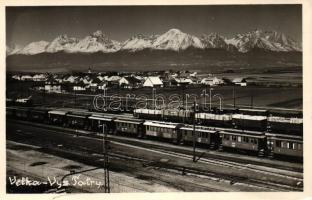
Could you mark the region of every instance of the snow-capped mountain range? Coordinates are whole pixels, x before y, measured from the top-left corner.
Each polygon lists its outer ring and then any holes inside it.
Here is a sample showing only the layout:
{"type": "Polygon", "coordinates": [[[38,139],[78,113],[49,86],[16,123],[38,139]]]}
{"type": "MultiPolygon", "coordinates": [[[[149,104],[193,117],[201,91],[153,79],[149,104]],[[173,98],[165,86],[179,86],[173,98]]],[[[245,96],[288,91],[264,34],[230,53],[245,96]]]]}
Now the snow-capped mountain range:
{"type": "Polygon", "coordinates": [[[239,34],[232,38],[226,38],[216,33],[212,33],[208,35],[203,35],[199,38],[195,36],[185,33],[177,29],[171,29],[160,35],[145,36],[141,34],[134,36],[123,42],[116,41],[109,38],[101,31],[97,31],[80,40],[76,38],[65,35],[60,35],[51,42],[44,41],[32,42],[24,47],[7,47],[7,55],[15,55],[19,54],[26,55],[33,55],[43,53],[53,53],[62,51],[68,53],[93,53],[97,52],[110,53],[121,51],[127,51],[134,52],[146,49],[163,50],[182,51],[188,48],[203,49],[222,49],[230,51],[238,51],[244,53],[248,52],[256,48],[271,51],[280,51],[284,52],[291,51],[301,51],[301,45],[292,39],[286,36],[285,34],[273,31],[263,31],[258,29],[247,33],[239,34]]]}

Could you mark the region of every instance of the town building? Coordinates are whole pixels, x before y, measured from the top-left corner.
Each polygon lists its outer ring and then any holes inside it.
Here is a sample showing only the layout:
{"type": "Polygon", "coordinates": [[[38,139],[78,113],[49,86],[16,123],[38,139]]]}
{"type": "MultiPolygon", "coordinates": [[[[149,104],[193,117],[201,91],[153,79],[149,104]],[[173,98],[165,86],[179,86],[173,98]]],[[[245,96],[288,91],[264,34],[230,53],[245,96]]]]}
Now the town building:
{"type": "Polygon", "coordinates": [[[155,76],[150,76],[148,77],[147,77],[143,85],[143,87],[163,87],[163,83],[161,79],[159,77],[155,76]]]}

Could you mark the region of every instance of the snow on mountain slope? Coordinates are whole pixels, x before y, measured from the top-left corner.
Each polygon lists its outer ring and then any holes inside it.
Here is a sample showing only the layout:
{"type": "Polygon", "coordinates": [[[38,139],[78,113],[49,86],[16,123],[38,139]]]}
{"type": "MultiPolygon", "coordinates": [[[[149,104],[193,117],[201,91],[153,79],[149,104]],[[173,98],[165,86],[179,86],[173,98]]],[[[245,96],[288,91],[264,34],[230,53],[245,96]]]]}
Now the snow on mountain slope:
{"type": "Polygon", "coordinates": [[[184,33],[177,29],[170,29],[170,30],[156,38],[154,42],[153,43],[153,48],[158,49],[163,49],[168,50],[168,49],[177,51],[187,49],[185,48],[191,47],[200,48],[204,48],[204,46],[201,41],[197,37],[184,33]]]}
{"type": "Polygon", "coordinates": [[[6,55],[13,55],[18,53],[22,48],[21,46],[14,44],[12,47],[8,46],[6,46],[6,55]]]}
{"type": "Polygon", "coordinates": [[[153,37],[149,37],[149,38],[146,37],[141,34],[134,36],[124,42],[121,48],[121,49],[125,50],[129,50],[134,52],[135,51],[141,50],[147,48],[151,48],[153,47],[152,43],[154,39],[153,37]]]}
{"type": "Polygon", "coordinates": [[[203,35],[200,39],[192,35],[183,32],[177,29],[171,29],[161,35],[154,35],[147,37],[140,34],[132,37],[124,42],[122,43],[110,39],[101,31],[97,31],[80,40],[65,35],[61,35],[56,38],[50,43],[45,41],[33,42],[27,45],[23,48],[19,48],[15,47],[11,48],[7,47],[7,55],[21,54],[30,55],[46,52],[51,53],[62,51],[69,53],[83,52],[84,53],[92,53],[96,52],[111,53],[121,50],[132,52],[134,52],[145,49],[170,50],[179,51],[184,50],[190,47],[201,49],[208,49],[212,48],[223,49],[230,51],[234,50],[245,53],[253,50],[254,49],[262,49],[268,51],[301,51],[301,46],[295,41],[285,35],[285,34],[273,31],[263,31],[259,29],[249,32],[241,34],[237,34],[234,38],[227,39],[216,33],[212,33],[207,35],[203,35]]]}
{"type": "Polygon", "coordinates": [[[273,31],[263,31],[259,29],[257,29],[257,30],[243,34],[238,34],[233,38],[224,40],[227,42],[225,43],[234,45],[241,52],[247,52],[255,48],[257,48],[272,51],[301,51],[300,45],[298,45],[295,41],[288,37],[284,34],[273,31]]]}
{"type": "Polygon", "coordinates": [[[60,51],[72,52],[73,47],[79,42],[79,40],[75,38],[70,38],[65,34],[63,35],[61,35],[56,38],[50,43],[49,44],[46,49],[46,52],[52,53],[60,51]]]}
{"type": "Polygon", "coordinates": [[[45,50],[47,46],[50,43],[46,41],[40,41],[36,42],[33,42],[27,45],[15,54],[19,54],[32,55],[37,54],[45,52],[45,50]]]}
{"type": "Polygon", "coordinates": [[[204,48],[217,48],[219,49],[232,50],[236,48],[231,44],[229,44],[225,42],[225,38],[216,33],[212,33],[208,35],[202,35],[200,39],[204,46],[204,48]]]}
{"type": "Polygon", "coordinates": [[[120,43],[116,41],[112,40],[111,40],[101,31],[97,31],[92,34],[79,41],[71,50],[73,52],[80,52],[89,53],[98,52],[100,51],[106,53],[111,52],[115,52],[119,50],[120,48],[120,43]]]}

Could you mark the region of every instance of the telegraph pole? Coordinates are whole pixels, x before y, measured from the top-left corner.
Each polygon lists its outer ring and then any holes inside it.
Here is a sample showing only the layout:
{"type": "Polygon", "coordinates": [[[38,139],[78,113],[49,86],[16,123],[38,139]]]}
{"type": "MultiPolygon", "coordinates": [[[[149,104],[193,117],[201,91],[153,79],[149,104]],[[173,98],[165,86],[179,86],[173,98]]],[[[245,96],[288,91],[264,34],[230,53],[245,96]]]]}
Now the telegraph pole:
{"type": "Polygon", "coordinates": [[[196,101],[194,101],[194,108],[193,123],[193,162],[196,162],[196,137],[195,128],[196,118],[195,120],[196,112],[196,101]]]}
{"type": "Polygon", "coordinates": [[[251,108],[253,108],[253,93],[251,96],[251,108]]]}
{"type": "Polygon", "coordinates": [[[103,160],[104,168],[103,166],[104,172],[104,193],[110,193],[110,186],[109,169],[109,164],[108,149],[109,141],[107,139],[107,132],[105,131],[105,127],[106,127],[104,123],[103,124],[99,126],[102,126],[103,138],[102,142],[103,154],[103,160]]]}
{"type": "Polygon", "coordinates": [[[233,86],[233,105],[235,109],[236,107],[236,103],[235,90],[235,83],[233,86]]]}

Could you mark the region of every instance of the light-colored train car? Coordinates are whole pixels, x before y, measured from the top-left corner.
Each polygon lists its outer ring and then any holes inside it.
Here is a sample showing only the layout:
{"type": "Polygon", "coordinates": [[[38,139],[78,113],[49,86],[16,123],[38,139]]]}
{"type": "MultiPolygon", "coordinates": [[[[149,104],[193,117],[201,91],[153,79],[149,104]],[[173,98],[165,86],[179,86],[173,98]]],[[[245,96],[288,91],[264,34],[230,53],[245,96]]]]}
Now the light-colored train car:
{"type": "Polygon", "coordinates": [[[233,131],[228,130],[224,131],[220,131],[220,136],[222,140],[222,147],[245,150],[253,152],[258,152],[259,155],[263,156],[265,152],[266,146],[266,137],[264,132],[250,131],[233,131]]]}
{"type": "Polygon", "coordinates": [[[174,143],[179,143],[181,139],[181,134],[180,129],[183,125],[179,123],[162,122],[158,121],[145,121],[144,123],[145,131],[145,135],[151,137],[162,139],[165,139],[173,142],[174,143]]]}
{"type": "Polygon", "coordinates": [[[136,137],[143,137],[144,135],[144,131],[143,126],[144,120],[140,119],[133,118],[117,117],[118,118],[114,120],[116,128],[116,133],[119,134],[124,134],[136,137]]]}
{"type": "Polygon", "coordinates": [[[266,133],[267,141],[267,145],[269,156],[274,157],[274,155],[280,155],[289,157],[293,157],[302,158],[303,156],[303,138],[302,136],[290,135],[280,134],[266,133]]]}
{"type": "MultiPolygon", "coordinates": [[[[210,149],[214,149],[217,148],[220,142],[219,131],[211,127],[199,126],[195,126],[195,140],[197,143],[206,145],[206,146],[212,148],[210,149]]],[[[193,133],[194,131],[194,127],[191,125],[186,125],[180,128],[181,129],[182,141],[185,143],[192,143],[194,139],[194,135],[193,133]]]]}

